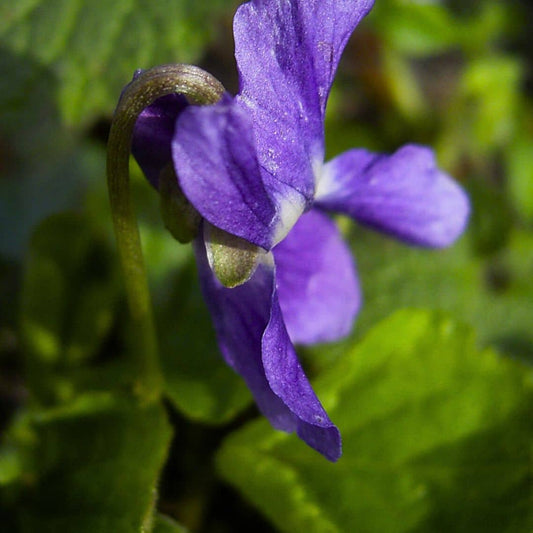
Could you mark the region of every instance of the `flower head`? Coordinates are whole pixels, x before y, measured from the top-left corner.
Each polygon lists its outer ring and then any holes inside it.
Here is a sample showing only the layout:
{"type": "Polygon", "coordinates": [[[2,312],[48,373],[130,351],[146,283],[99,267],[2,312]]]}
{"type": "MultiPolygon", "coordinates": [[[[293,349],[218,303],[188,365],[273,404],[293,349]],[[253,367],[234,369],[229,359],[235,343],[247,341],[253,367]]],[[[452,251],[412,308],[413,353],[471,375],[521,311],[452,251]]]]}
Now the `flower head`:
{"type": "Polygon", "coordinates": [[[211,312],[221,350],[227,362],[244,377],[261,410],[276,428],[296,432],[304,441],[334,462],[341,454],[340,435],[311,388],[296,355],[293,343],[310,344],[338,339],[349,332],[361,302],[354,262],[334,223],[326,215],[331,211],[347,214],[359,222],[411,244],[432,247],[448,246],[461,234],[470,209],[465,194],[453,180],[437,168],[433,153],[427,148],[409,144],[391,155],[374,154],[362,149],[349,150],[328,162],[324,161],[324,117],[328,95],[342,51],[353,30],[372,7],[373,0],[253,0],[239,7],[234,19],[235,53],[241,80],[238,96],[225,95],[220,103],[205,107],[188,105],[181,96],[163,97],[141,115],[136,126],[133,151],[148,178],[157,188],[161,171],[171,159],[182,191],[203,218],[203,230],[194,242],[203,293],[211,312]],[[221,284],[215,275],[218,247],[226,232],[239,238],[235,242],[258,248],[245,282],[231,289],[221,284]]]}

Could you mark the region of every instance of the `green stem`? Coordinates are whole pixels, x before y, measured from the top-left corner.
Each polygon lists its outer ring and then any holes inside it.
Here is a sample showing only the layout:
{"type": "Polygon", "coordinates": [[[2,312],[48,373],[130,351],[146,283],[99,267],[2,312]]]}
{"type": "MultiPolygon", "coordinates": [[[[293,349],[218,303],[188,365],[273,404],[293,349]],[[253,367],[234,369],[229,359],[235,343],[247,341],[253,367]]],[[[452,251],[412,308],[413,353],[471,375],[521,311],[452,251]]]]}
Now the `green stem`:
{"type": "Polygon", "coordinates": [[[118,250],[123,272],[126,291],[132,319],[138,358],[135,379],[135,391],[143,399],[147,401],[160,397],[163,381],[158,356],[157,342],[151,303],[136,217],[131,198],[129,174],[129,158],[134,127],[139,114],[157,99],[168,94],[177,93],[183,94],[193,103],[203,105],[216,103],[221,97],[225,89],[215,78],[197,67],[186,65],[164,65],[147,70],[138,75],[124,90],[118,103],[112,122],[108,141],[107,164],[108,187],[113,221],[118,250]]]}

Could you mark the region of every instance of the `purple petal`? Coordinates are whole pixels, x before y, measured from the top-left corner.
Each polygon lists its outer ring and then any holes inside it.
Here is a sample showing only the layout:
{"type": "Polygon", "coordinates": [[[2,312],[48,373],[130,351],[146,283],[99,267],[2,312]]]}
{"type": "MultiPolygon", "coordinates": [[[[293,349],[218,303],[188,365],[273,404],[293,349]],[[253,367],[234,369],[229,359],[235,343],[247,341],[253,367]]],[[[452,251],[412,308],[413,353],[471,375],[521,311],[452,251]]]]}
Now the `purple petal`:
{"type": "Polygon", "coordinates": [[[265,375],[272,390],[298,418],[297,433],[299,437],[330,460],[335,462],[341,455],[341,441],[340,434],[337,428],[331,421],[315,394],[300,364],[284,324],[281,310],[274,290],[272,297],[271,317],[262,339],[262,356],[265,375]]]}
{"type": "Polygon", "coordinates": [[[172,146],[175,167],[184,193],[200,214],[215,226],[264,248],[268,249],[285,236],[305,207],[306,199],[291,188],[276,180],[260,166],[257,158],[252,127],[245,109],[227,96],[222,103],[207,107],[189,107],[180,117],[172,146]]]}
{"type": "Polygon", "coordinates": [[[133,135],[132,152],[142,170],[152,185],[157,189],[161,170],[172,161],[171,148],[171,142],[174,134],[177,116],[189,105],[184,95],[172,94],[160,98],[153,104],[145,109],[140,115],[136,122],[133,135]]]}
{"type": "Polygon", "coordinates": [[[244,378],[254,397],[259,408],[275,428],[289,432],[296,431],[303,440],[331,460],[336,460],[340,455],[340,436],[338,430],[331,422],[313,392],[302,370],[286,331],[277,299],[274,268],[268,261],[269,255],[265,255],[265,261],[261,263],[249,281],[233,289],[224,288],[212,274],[207,261],[203,240],[199,237],[195,242],[195,250],[203,293],[211,313],[221,351],[228,364],[244,378]]]}
{"type": "Polygon", "coordinates": [[[407,145],[391,155],[372,154],[364,150],[357,149],[346,152],[325,165],[318,187],[316,205],[323,208],[347,214],[364,224],[412,244],[430,247],[444,247],[449,245],[464,231],[469,213],[469,201],[464,191],[454,180],[438,168],[432,150],[421,146],[407,145]]]}
{"type": "Polygon", "coordinates": [[[279,300],[285,324],[292,342],[306,344],[334,341],[346,335],[350,332],[361,302],[360,292],[353,259],[334,222],[325,215],[316,210],[312,210],[301,217],[286,238],[273,249],[276,265],[276,276],[279,300]]]}
{"type": "Polygon", "coordinates": [[[279,180],[293,187],[310,201],[314,192],[315,182],[313,170],[324,159],[324,113],[330,88],[341,54],[350,35],[358,23],[370,10],[374,0],[255,0],[242,5],[238,10],[234,19],[235,52],[240,76],[240,100],[248,109],[254,125],[260,164],[279,180]]]}
{"type": "Polygon", "coordinates": [[[245,284],[232,289],[225,288],[215,278],[208,264],[203,238],[197,238],[194,244],[199,275],[203,293],[211,314],[217,335],[220,349],[227,363],[244,378],[253,394],[260,410],[267,416],[274,427],[290,432],[295,430],[297,424],[294,416],[283,403],[272,391],[265,379],[261,356],[261,338],[269,318],[272,288],[272,269],[261,264],[252,278],[245,284]]]}
{"type": "Polygon", "coordinates": [[[235,52],[241,79],[241,92],[251,104],[251,107],[268,110],[267,114],[281,119],[289,109],[303,112],[302,121],[306,118],[316,121],[315,126],[323,121],[327,98],[342,52],[351,34],[359,22],[371,9],[374,0],[253,0],[239,7],[234,19],[235,52]]]}

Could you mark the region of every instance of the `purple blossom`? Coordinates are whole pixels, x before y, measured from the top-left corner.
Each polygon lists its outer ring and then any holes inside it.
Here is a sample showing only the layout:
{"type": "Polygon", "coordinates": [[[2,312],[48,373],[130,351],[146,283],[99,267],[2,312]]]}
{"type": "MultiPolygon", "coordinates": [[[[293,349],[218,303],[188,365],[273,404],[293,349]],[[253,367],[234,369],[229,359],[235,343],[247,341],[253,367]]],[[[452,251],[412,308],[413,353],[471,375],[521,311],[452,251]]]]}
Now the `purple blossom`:
{"type": "Polygon", "coordinates": [[[253,0],[239,7],[234,19],[235,52],[240,78],[240,90],[237,96],[225,95],[219,104],[203,107],[188,105],[179,95],[162,98],[142,114],[136,125],[133,152],[151,183],[157,188],[160,170],[172,159],[182,191],[203,218],[203,232],[194,242],[203,293],[211,312],[221,350],[228,364],[244,377],[260,409],[276,429],[295,431],[304,441],[334,462],[341,456],[341,437],[314,393],[297,358],[293,343],[310,344],[338,339],[349,333],[360,305],[360,293],[353,260],[334,223],[325,214],[330,211],[345,213],[359,222],[411,244],[438,248],[449,245],[463,232],[469,212],[468,200],[459,186],[437,166],[431,149],[409,144],[391,155],[374,154],[362,149],[352,149],[324,163],[324,116],[328,95],[342,51],[353,30],[372,7],[373,0],[253,0]],[[213,240],[213,226],[261,247],[255,270],[247,282],[233,288],[224,287],[213,274],[209,261],[213,240]]]}

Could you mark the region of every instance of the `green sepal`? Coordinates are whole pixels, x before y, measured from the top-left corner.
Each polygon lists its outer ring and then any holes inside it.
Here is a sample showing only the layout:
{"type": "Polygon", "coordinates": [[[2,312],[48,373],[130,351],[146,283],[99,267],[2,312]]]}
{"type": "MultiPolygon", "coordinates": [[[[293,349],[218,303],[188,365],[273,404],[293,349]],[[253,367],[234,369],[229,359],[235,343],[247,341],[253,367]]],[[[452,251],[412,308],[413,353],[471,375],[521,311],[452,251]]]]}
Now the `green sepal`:
{"type": "Polygon", "coordinates": [[[242,284],[249,280],[253,274],[258,264],[258,260],[262,252],[261,248],[241,238],[226,232],[206,222],[204,228],[204,235],[209,263],[218,280],[226,287],[232,288],[242,284]]]}
{"type": "Polygon", "coordinates": [[[182,191],[172,164],[170,162],[161,172],[159,176],[160,207],[162,216],[165,226],[175,239],[182,244],[190,243],[197,234],[201,220],[201,216],[185,196],[182,191]]]}

